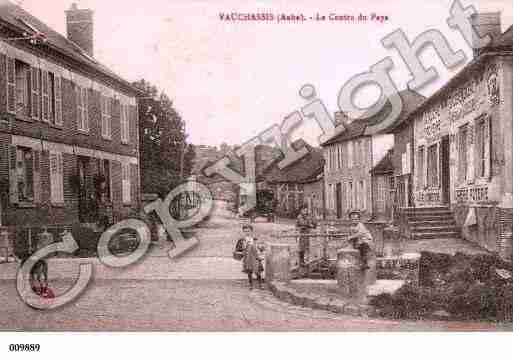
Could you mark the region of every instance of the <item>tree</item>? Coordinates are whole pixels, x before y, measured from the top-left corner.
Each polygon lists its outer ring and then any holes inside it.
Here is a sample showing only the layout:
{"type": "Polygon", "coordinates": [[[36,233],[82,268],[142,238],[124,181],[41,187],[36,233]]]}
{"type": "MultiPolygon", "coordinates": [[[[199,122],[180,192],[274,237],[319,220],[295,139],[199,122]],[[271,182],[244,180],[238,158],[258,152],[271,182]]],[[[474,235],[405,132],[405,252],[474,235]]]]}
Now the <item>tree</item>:
{"type": "Polygon", "coordinates": [[[190,175],[195,155],[193,146],[187,143],[187,135],[185,131],[185,124],[170,98],[163,92],[143,79],[133,84],[137,88],[143,90],[147,95],[139,101],[139,125],[141,182],[142,192],[147,193],[157,193],[162,196],[168,195],[167,193],[190,175]]]}

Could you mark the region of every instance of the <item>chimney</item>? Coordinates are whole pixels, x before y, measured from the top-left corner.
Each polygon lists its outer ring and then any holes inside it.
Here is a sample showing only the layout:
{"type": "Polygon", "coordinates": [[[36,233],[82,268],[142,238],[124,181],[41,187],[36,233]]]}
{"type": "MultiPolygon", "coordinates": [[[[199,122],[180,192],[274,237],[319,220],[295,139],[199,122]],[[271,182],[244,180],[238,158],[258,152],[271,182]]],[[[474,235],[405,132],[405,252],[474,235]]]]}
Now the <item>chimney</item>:
{"type": "MultiPolygon", "coordinates": [[[[476,13],[471,16],[471,22],[477,32],[481,38],[489,34],[493,42],[502,33],[501,28],[501,12],[488,12],[486,13],[476,13]]],[[[474,58],[478,56],[480,48],[476,46],[473,49],[474,58]]],[[[474,44],[478,44],[478,38],[473,39],[474,44]]]]}
{"type": "Polygon", "coordinates": [[[89,9],[79,9],[74,2],[66,12],[67,32],[67,38],[77,45],[89,55],[92,57],[94,56],[93,49],[93,11],[89,9]]]}

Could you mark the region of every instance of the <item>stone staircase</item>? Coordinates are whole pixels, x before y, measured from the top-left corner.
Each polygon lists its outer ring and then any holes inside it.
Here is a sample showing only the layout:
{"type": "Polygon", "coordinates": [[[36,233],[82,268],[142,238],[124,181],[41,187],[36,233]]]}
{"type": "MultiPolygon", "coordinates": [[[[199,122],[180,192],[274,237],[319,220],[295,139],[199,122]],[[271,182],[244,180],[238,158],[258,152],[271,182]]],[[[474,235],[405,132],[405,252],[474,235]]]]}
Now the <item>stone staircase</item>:
{"type": "Polygon", "coordinates": [[[409,207],[400,209],[407,225],[410,236],[412,240],[437,239],[456,239],[461,238],[460,228],[456,224],[452,211],[447,207],[409,207]]]}

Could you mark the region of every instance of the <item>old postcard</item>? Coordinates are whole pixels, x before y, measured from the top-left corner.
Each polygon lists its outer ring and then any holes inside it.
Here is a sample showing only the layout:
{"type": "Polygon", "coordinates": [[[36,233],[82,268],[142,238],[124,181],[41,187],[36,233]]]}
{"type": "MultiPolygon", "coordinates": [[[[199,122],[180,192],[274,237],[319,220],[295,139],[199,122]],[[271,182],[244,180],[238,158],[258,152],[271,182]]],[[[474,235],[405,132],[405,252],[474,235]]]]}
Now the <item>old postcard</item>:
{"type": "MultiPolygon", "coordinates": [[[[0,0],[0,331],[115,331],[212,332],[238,331],[511,331],[513,318],[513,9],[511,1],[416,0],[282,1],[48,0],[0,0]]],[[[41,341],[9,341],[4,349],[10,354],[41,351],[41,341]]]]}

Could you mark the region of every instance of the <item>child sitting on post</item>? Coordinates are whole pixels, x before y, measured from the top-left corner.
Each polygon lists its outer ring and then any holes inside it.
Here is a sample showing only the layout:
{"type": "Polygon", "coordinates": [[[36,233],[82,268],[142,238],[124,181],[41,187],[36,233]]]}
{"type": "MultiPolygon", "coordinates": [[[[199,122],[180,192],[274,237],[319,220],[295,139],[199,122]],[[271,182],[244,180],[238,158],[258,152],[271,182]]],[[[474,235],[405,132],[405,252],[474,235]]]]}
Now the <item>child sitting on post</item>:
{"type": "Polygon", "coordinates": [[[362,270],[366,270],[370,268],[369,263],[370,254],[372,250],[373,246],[373,240],[372,236],[370,232],[361,221],[361,215],[359,211],[353,211],[349,213],[349,217],[352,223],[351,230],[351,235],[349,239],[355,249],[359,250],[360,257],[362,265],[362,270]]]}

